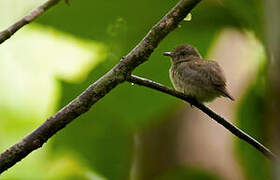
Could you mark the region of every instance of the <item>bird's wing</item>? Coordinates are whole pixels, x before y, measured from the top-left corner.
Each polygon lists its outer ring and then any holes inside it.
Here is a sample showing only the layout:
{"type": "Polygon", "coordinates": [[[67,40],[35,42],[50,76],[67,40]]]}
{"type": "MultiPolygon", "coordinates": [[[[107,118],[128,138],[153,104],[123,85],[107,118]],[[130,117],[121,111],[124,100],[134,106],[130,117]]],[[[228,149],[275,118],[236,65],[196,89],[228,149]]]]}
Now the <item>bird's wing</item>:
{"type": "Polygon", "coordinates": [[[202,85],[211,85],[224,96],[229,98],[232,100],[234,100],[232,96],[230,95],[226,89],[226,80],[224,76],[224,74],[221,68],[218,63],[214,61],[204,60],[198,60],[193,63],[190,63],[189,65],[189,69],[185,71],[189,71],[190,68],[192,72],[196,74],[197,75],[193,76],[195,81],[197,82],[201,82],[202,85]]]}
{"type": "Polygon", "coordinates": [[[194,61],[187,66],[190,68],[185,70],[188,71],[194,72],[197,77],[198,78],[203,80],[203,79],[209,83],[214,86],[221,87],[225,86],[226,82],[225,77],[224,79],[223,73],[218,63],[214,61],[202,60],[198,60],[194,61]]]}

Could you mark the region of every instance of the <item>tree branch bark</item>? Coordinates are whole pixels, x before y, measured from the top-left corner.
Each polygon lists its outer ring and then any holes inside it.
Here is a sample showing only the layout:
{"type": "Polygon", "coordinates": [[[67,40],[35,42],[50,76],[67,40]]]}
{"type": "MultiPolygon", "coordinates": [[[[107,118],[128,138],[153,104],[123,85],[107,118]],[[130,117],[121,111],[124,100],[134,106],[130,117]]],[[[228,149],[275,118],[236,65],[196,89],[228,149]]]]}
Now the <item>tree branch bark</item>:
{"type": "Polygon", "coordinates": [[[33,21],[38,17],[45,12],[50,8],[57,4],[60,0],[49,0],[42,5],[38,7],[29,14],[14,24],[12,25],[7,29],[0,32],[0,44],[2,43],[11,37],[14,33],[27,24],[28,24],[33,21]]]}
{"type": "Polygon", "coordinates": [[[191,10],[195,6],[202,0],[181,0],[152,28],[144,38],[128,55],[123,57],[117,65],[90,86],[80,95],[50,118],[49,118],[40,126],[20,141],[12,146],[0,155],[0,174],[11,167],[30,153],[44,144],[47,140],[73,120],[90,109],[93,104],[94,104],[112,90],[116,86],[126,80],[126,79],[136,67],[146,61],[162,39],[168,35],[168,33],[175,29],[178,25],[191,10]]]}
{"type": "Polygon", "coordinates": [[[218,123],[223,126],[234,135],[250,144],[262,153],[268,158],[272,160],[276,160],[277,158],[275,154],[274,154],[267,148],[259,142],[250,136],[234,125],[227,121],[223,118],[207,107],[201,103],[200,103],[193,98],[187,96],[183,93],[174,90],[156,82],[140,77],[134,75],[130,75],[127,79],[129,82],[140,85],[148,87],[162,92],[178,98],[183,100],[196,107],[206,114],[218,123]]]}

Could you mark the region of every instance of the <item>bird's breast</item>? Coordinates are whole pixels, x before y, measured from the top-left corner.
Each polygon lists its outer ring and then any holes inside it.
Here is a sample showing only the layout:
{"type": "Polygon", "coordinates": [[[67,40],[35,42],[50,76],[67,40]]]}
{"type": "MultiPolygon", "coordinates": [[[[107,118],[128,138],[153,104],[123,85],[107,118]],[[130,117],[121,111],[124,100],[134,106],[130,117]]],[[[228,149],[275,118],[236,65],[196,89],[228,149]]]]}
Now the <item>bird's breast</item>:
{"type": "Polygon", "coordinates": [[[179,71],[176,70],[176,67],[172,66],[171,67],[169,70],[169,73],[170,79],[174,87],[177,91],[184,92],[185,87],[185,83],[182,75],[179,71]]]}

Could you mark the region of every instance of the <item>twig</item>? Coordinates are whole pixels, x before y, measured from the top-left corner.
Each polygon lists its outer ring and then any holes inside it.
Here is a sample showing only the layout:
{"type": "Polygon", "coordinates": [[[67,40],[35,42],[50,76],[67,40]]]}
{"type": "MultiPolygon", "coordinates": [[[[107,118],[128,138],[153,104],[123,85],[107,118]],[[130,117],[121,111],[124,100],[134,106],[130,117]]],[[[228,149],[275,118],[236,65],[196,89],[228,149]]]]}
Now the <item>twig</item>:
{"type": "Polygon", "coordinates": [[[128,81],[132,83],[144,86],[157,90],[170,95],[176,97],[185,101],[196,107],[213,119],[218,123],[223,126],[229,131],[236,136],[250,144],[265,155],[267,157],[272,160],[276,160],[277,158],[275,154],[273,153],[267,148],[259,142],[250,136],[234,125],[227,121],[223,118],[201,103],[190,97],[189,97],[182,93],[174,90],[156,82],[140,77],[133,75],[132,75],[127,78],[127,82],[128,81]]]}
{"type": "Polygon", "coordinates": [[[121,59],[119,63],[108,72],[90,86],[80,95],[54,115],[48,119],[40,126],[20,141],[12,146],[0,155],[0,173],[1,173],[11,167],[16,163],[21,160],[34,150],[42,146],[47,140],[73,120],[90,109],[93,104],[94,104],[108,93],[117,85],[125,81],[126,77],[130,75],[135,68],[147,60],[153,51],[158,45],[162,39],[168,35],[168,33],[175,29],[178,25],[197,3],[198,3],[202,0],[181,0],[152,28],[140,43],[126,56],[121,59]]]}
{"type": "Polygon", "coordinates": [[[42,14],[47,10],[58,3],[61,0],[49,0],[42,5],[38,7],[29,14],[11,26],[7,29],[0,32],[0,44],[7,40],[8,39],[17,31],[25,25],[31,22],[41,15],[42,14]]]}

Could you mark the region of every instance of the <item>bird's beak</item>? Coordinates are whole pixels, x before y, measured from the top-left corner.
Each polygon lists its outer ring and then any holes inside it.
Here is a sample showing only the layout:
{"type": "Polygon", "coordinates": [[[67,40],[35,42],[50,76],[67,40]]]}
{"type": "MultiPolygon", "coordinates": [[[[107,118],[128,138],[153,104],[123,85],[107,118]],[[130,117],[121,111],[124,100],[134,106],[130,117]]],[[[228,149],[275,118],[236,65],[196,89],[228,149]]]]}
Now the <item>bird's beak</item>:
{"type": "Polygon", "coordinates": [[[164,52],[163,55],[166,56],[171,56],[172,54],[172,52],[164,52]]]}

